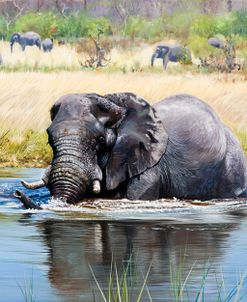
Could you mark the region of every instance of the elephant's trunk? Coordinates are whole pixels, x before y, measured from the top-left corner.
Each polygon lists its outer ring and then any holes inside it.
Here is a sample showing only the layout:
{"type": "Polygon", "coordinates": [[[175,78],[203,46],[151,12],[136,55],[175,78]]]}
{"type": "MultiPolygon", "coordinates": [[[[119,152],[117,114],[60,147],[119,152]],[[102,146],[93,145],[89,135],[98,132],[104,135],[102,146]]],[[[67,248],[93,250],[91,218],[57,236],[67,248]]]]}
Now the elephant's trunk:
{"type": "Polygon", "coordinates": [[[86,157],[87,153],[82,151],[84,148],[80,142],[79,138],[71,136],[67,138],[61,138],[55,142],[53,147],[54,151],[54,159],[52,165],[48,184],[48,188],[53,198],[60,198],[64,200],[69,203],[74,203],[80,201],[83,197],[90,184],[94,193],[99,193],[100,189],[100,185],[99,181],[101,178],[95,177],[92,169],[93,165],[90,165],[91,159],[86,157]]]}
{"type": "Polygon", "coordinates": [[[13,53],[13,48],[14,42],[12,42],[11,41],[10,46],[11,53],[13,53]]]}
{"type": "Polygon", "coordinates": [[[151,59],[151,64],[152,68],[154,65],[154,61],[157,57],[156,51],[152,56],[151,59]]]}
{"type": "Polygon", "coordinates": [[[83,182],[81,177],[82,173],[75,164],[73,164],[70,162],[64,162],[61,166],[58,162],[58,164],[54,164],[52,168],[51,175],[48,187],[51,193],[52,197],[56,198],[60,198],[64,200],[69,203],[74,203],[80,200],[83,196],[86,190],[86,185],[84,180],[83,182]]]}

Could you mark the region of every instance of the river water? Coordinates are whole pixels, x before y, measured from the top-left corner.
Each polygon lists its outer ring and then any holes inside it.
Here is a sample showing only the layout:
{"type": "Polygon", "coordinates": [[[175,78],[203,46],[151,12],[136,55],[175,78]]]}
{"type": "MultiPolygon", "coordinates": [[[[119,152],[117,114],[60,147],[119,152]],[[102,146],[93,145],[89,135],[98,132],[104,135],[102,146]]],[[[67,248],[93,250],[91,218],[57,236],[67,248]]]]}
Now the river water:
{"type": "MultiPolygon", "coordinates": [[[[148,270],[147,285],[144,290],[142,301],[155,301],[176,301],[172,288],[178,288],[180,276],[183,283],[184,301],[195,301],[202,284],[204,288],[205,301],[225,301],[223,297],[228,295],[247,270],[247,207],[244,201],[224,203],[206,206],[179,206],[179,201],[171,200],[170,204],[175,206],[168,206],[158,201],[150,205],[137,203],[133,207],[116,201],[116,206],[112,203],[106,207],[87,207],[83,209],[72,207],[66,208],[52,201],[48,203],[49,193],[45,188],[34,192],[25,190],[20,185],[20,179],[37,180],[42,174],[42,169],[0,169],[0,301],[7,302],[31,301],[31,295],[35,296],[34,301],[81,301],[85,302],[102,301],[97,283],[106,294],[109,284],[110,271],[122,280],[123,270],[127,270],[126,278],[132,297],[129,302],[135,302],[148,270]],[[12,196],[15,189],[21,189],[35,200],[43,203],[45,209],[41,211],[24,210],[19,202],[12,196]],[[222,300],[217,299],[220,291],[222,300]]],[[[247,291],[247,286],[244,281],[240,296],[247,291]]]]}

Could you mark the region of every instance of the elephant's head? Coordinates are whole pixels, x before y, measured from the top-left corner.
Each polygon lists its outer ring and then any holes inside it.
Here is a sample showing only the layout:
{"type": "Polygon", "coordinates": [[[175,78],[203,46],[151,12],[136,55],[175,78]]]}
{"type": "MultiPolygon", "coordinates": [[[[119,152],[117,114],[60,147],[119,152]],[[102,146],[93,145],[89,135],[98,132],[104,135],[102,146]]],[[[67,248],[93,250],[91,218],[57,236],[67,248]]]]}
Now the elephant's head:
{"type": "Polygon", "coordinates": [[[162,58],[170,51],[170,47],[168,46],[163,45],[161,46],[157,46],[156,51],[156,52],[158,55],[158,57],[162,58]]]}
{"type": "Polygon", "coordinates": [[[12,53],[13,50],[13,46],[15,42],[19,42],[21,37],[20,33],[15,32],[15,33],[12,34],[10,40],[10,47],[12,53]]]}
{"type": "Polygon", "coordinates": [[[52,163],[43,182],[49,189],[53,197],[63,198],[70,203],[74,203],[91,194],[98,193],[102,190],[113,190],[128,179],[143,172],[148,168],[156,165],[165,151],[167,140],[167,135],[154,109],[143,99],[131,93],[121,93],[102,96],[95,94],[73,94],[62,97],[54,104],[51,110],[51,117],[52,123],[47,130],[50,144],[54,154],[52,163]]]}

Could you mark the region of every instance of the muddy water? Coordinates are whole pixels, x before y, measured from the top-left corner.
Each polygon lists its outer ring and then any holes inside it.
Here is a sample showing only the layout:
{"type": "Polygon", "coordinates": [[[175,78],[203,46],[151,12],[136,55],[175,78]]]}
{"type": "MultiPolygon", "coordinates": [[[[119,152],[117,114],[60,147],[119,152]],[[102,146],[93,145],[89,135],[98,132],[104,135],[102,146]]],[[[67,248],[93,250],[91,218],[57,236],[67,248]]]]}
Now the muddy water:
{"type": "MultiPolygon", "coordinates": [[[[42,173],[41,169],[0,169],[0,301],[6,302],[25,301],[25,291],[30,292],[36,297],[36,301],[81,301],[85,302],[102,301],[89,267],[90,265],[103,290],[107,290],[107,283],[113,258],[120,276],[123,267],[128,267],[127,277],[132,295],[131,302],[134,302],[144,276],[150,267],[150,271],[147,282],[152,301],[175,301],[170,289],[174,280],[171,272],[181,271],[183,280],[189,274],[187,284],[184,288],[185,297],[184,301],[194,301],[206,273],[205,302],[217,301],[217,294],[224,276],[224,289],[221,296],[227,295],[236,284],[241,274],[247,271],[247,207],[244,202],[239,203],[233,202],[216,204],[210,206],[182,205],[177,201],[170,201],[171,204],[154,202],[150,205],[137,203],[132,207],[126,203],[116,202],[117,206],[111,203],[103,207],[93,206],[82,209],[70,207],[61,209],[61,204],[52,202],[48,203],[49,195],[47,190],[25,191],[36,200],[45,204],[43,211],[32,211],[24,210],[16,199],[12,197],[13,191],[19,187],[20,179],[37,180],[42,173]]],[[[146,289],[142,301],[150,301],[146,289]]],[[[247,288],[244,283],[243,293],[247,288]]],[[[26,297],[31,297],[27,292],[26,297]]]]}

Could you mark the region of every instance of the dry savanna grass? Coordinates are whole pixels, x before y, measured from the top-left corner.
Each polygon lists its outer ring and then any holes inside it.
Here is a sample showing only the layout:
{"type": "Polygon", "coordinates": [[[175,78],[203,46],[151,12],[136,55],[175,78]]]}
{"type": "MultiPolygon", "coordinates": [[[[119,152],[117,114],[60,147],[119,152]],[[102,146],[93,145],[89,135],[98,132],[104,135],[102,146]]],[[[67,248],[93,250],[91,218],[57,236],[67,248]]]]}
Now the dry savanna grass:
{"type": "Polygon", "coordinates": [[[31,72],[21,73],[0,73],[0,103],[1,107],[0,116],[0,121],[2,126],[7,129],[15,129],[17,128],[21,130],[30,129],[44,131],[49,124],[49,110],[53,103],[61,96],[68,93],[88,93],[95,92],[101,94],[125,91],[133,92],[142,96],[152,103],[174,94],[185,93],[194,95],[204,100],[212,106],[218,113],[223,120],[233,129],[246,129],[247,121],[247,86],[245,82],[235,80],[235,78],[229,78],[221,76],[204,75],[196,76],[188,74],[187,75],[175,76],[165,74],[133,73],[124,74],[120,73],[105,73],[97,70],[93,71],[50,73],[35,73],[31,72]]]}

